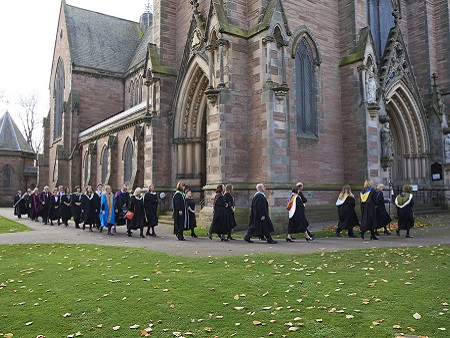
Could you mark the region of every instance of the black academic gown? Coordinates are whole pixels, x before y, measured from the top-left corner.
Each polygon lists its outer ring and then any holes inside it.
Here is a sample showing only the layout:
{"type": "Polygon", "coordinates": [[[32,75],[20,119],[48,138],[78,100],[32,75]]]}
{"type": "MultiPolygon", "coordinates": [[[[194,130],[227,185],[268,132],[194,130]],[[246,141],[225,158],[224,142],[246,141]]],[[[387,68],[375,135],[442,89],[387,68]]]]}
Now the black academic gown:
{"type": "Polygon", "coordinates": [[[387,226],[392,220],[386,209],[384,201],[384,196],[382,191],[377,190],[375,193],[376,208],[377,216],[377,228],[383,228],[387,226]]]}
{"type": "Polygon", "coordinates": [[[26,203],[25,199],[20,195],[18,193],[15,197],[14,202],[14,215],[18,216],[18,218],[21,218],[21,214],[22,215],[27,213],[26,203]]]}
{"type": "Polygon", "coordinates": [[[117,209],[116,220],[116,224],[119,225],[123,225],[126,223],[125,214],[127,213],[130,203],[130,194],[127,192],[123,192],[121,191],[116,195],[115,200],[115,205],[117,209]]]}
{"type": "Polygon", "coordinates": [[[97,208],[97,205],[95,196],[99,196],[94,193],[90,196],[85,194],[81,196],[81,206],[84,224],[87,225],[95,225],[98,217],[99,211],[97,208]]]}
{"type": "Polygon", "coordinates": [[[408,202],[410,203],[405,203],[399,206],[398,202],[399,196],[403,196],[407,194],[401,193],[396,199],[397,210],[398,222],[398,230],[410,230],[414,225],[414,217],[413,212],[414,200],[411,196],[411,200],[408,202]]]}
{"type": "MultiPolygon", "coordinates": [[[[189,211],[189,209],[188,210],[188,223],[189,229],[193,230],[196,226],[197,228],[196,220],[196,216],[194,212],[189,211]]],[[[195,206],[196,207],[194,199],[191,198],[187,198],[186,201],[187,207],[189,208],[189,206],[191,210],[195,210],[195,206]]]]}
{"type": "Polygon", "coordinates": [[[146,225],[150,227],[154,227],[158,225],[158,218],[157,214],[158,202],[158,197],[156,193],[153,193],[149,191],[144,195],[144,208],[146,216],[146,225]]]}
{"type": "Polygon", "coordinates": [[[356,202],[354,198],[350,196],[347,196],[344,202],[338,206],[338,214],[339,218],[338,229],[343,230],[352,230],[354,226],[359,225],[359,221],[355,209],[356,202]]]}
{"type": "Polygon", "coordinates": [[[304,204],[307,200],[304,196],[299,194],[295,199],[296,207],[294,214],[289,220],[288,229],[288,233],[291,234],[300,233],[304,233],[306,232],[309,225],[309,224],[305,216],[305,209],[304,204]],[[303,197],[304,199],[301,198],[303,197]]]}
{"type": "Polygon", "coordinates": [[[274,228],[271,220],[269,216],[268,205],[267,199],[263,193],[257,192],[254,197],[252,201],[250,217],[249,222],[249,232],[250,236],[265,237],[269,239],[270,233],[274,231],[274,228]],[[265,219],[261,220],[262,217],[265,217],[265,219]]]}
{"type": "Polygon", "coordinates": [[[70,205],[71,213],[72,214],[75,224],[77,225],[82,222],[81,213],[82,209],[81,204],[82,198],[82,194],[73,193],[71,196],[71,207],[70,205]]]}
{"type": "Polygon", "coordinates": [[[58,195],[57,194],[55,195],[51,195],[49,199],[48,207],[49,219],[52,220],[56,220],[60,219],[61,215],[60,214],[60,199],[58,195]]]}
{"type": "Polygon", "coordinates": [[[71,195],[69,194],[63,194],[61,197],[61,217],[62,223],[66,225],[68,224],[68,220],[72,217],[70,205],[71,205],[71,195]]]}
{"type": "Polygon", "coordinates": [[[371,189],[368,197],[365,202],[361,201],[361,223],[360,228],[361,232],[372,231],[377,230],[377,224],[376,203],[376,199],[375,190],[371,189]]]}
{"type": "Polygon", "coordinates": [[[224,195],[225,200],[228,206],[227,207],[228,218],[229,226],[228,224],[229,229],[232,229],[236,227],[237,225],[235,218],[234,208],[235,206],[235,199],[233,195],[231,193],[227,192],[224,195]]]}
{"type": "Polygon", "coordinates": [[[40,199],[42,203],[43,207],[41,213],[44,223],[46,223],[48,219],[49,211],[49,202],[52,195],[50,192],[45,192],[45,191],[40,194],[40,199]]]}
{"type": "Polygon", "coordinates": [[[130,199],[130,203],[129,210],[135,213],[132,220],[127,220],[127,229],[130,230],[140,229],[141,233],[141,235],[143,235],[143,231],[145,215],[144,206],[144,200],[142,196],[140,197],[139,198],[133,195],[130,199]]]}
{"type": "Polygon", "coordinates": [[[174,234],[180,239],[184,239],[183,231],[189,229],[187,219],[187,210],[184,193],[177,191],[173,197],[173,208],[174,230],[174,234]]]}
{"type": "Polygon", "coordinates": [[[209,233],[216,233],[220,235],[228,233],[229,227],[229,223],[227,207],[227,203],[224,197],[221,193],[217,193],[215,197],[214,202],[214,212],[212,224],[209,233]]]}

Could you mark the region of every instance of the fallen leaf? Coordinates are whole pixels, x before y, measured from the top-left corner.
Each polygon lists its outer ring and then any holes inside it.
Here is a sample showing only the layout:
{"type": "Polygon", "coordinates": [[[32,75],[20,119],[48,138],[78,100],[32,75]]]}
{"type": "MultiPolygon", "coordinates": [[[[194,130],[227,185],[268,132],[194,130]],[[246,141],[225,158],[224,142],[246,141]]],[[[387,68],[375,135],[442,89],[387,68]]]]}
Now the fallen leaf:
{"type": "Polygon", "coordinates": [[[136,324],[135,324],[131,326],[130,325],[130,329],[135,329],[139,328],[140,325],[136,324]]]}
{"type": "Polygon", "coordinates": [[[27,326],[29,326],[33,324],[32,320],[31,322],[28,322],[24,324],[27,326]]]}
{"type": "Polygon", "coordinates": [[[115,331],[119,330],[120,328],[120,326],[114,326],[113,329],[115,331]]]}
{"type": "Polygon", "coordinates": [[[413,318],[417,319],[415,320],[421,319],[421,315],[418,313],[414,313],[413,316],[413,318]]]}
{"type": "Polygon", "coordinates": [[[235,310],[242,310],[245,308],[243,307],[234,307],[235,310]]]}
{"type": "Polygon", "coordinates": [[[295,332],[299,330],[299,327],[289,327],[289,329],[287,330],[295,332]]]}
{"type": "Polygon", "coordinates": [[[346,315],[347,320],[348,319],[351,319],[355,317],[352,315],[346,315]]]}
{"type": "Polygon", "coordinates": [[[261,325],[262,323],[260,321],[254,320],[253,323],[253,325],[261,325]]]}

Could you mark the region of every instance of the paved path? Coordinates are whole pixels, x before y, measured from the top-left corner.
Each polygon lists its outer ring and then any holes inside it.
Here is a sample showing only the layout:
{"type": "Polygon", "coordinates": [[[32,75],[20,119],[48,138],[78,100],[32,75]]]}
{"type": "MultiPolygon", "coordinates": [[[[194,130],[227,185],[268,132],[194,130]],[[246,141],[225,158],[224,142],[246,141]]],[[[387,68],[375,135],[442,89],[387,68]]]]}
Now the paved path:
{"type": "MultiPolygon", "coordinates": [[[[151,250],[176,255],[197,257],[237,255],[267,253],[299,254],[306,253],[353,249],[411,247],[426,245],[450,245],[450,214],[427,217],[425,221],[436,225],[432,227],[412,229],[413,238],[405,238],[402,231],[402,237],[398,237],[394,234],[390,236],[381,235],[379,241],[364,241],[359,238],[336,237],[324,238],[319,238],[312,242],[307,242],[298,235],[294,243],[288,243],[283,240],[279,240],[278,244],[272,245],[257,240],[252,244],[247,243],[240,239],[229,242],[222,242],[216,237],[212,241],[205,237],[196,238],[186,237],[186,241],[182,242],[177,240],[171,233],[172,227],[164,225],[160,225],[155,228],[159,237],[139,238],[136,234],[130,238],[126,236],[126,230],[124,226],[117,226],[117,234],[110,236],[96,232],[83,231],[75,228],[73,222],[69,222],[70,227],[44,225],[41,223],[33,222],[26,218],[19,220],[14,216],[12,208],[0,208],[0,215],[19,222],[33,229],[31,232],[0,234],[0,244],[24,244],[47,243],[82,244],[93,244],[147,248],[151,250]]],[[[312,231],[321,229],[322,225],[311,226],[312,231]]]]}

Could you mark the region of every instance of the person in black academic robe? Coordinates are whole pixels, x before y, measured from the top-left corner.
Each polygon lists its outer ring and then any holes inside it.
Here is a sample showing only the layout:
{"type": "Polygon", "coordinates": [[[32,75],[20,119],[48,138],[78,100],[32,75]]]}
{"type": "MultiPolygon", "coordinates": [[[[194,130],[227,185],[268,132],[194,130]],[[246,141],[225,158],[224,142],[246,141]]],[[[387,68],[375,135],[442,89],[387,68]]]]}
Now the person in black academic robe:
{"type": "Polygon", "coordinates": [[[49,203],[51,195],[50,191],[48,186],[46,186],[45,185],[44,190],[40,195],[40,199],[42,204],[42,209],[41,213],[43,220],[44,225],[47,225],[48,221],[49,207],[49,203]]]}
{"type": "Polygon", "coordinates": [[[130,203],[130,195],[128,191],[128,187],[129,186],[125,185],[121,188],[123,189],[119,191],[115,194],[115,205],[117,209],[116,220],[116,224],[119,225],[124,225],[126,224],[126,220],[125,215],[127,213],[130,203]]]}
{"type": "Polygon", "coordinates": [[[60,213],[60,199],[57,188],[54,188],[52,194],[49,199],[48,208],[48,217],[50,221],[50,225],[53,226],[53,221],[55,220],[59,220],[61,216],[60,213]]]}
{"type": "Polygon", "coordinates": [[[85,194],[81,195],[81,213],[83,217],[83,224],[82,229],[85,230],[85,226],[89,224],[89,231],[92,232],[92,226],[96,224],[96,221],[98,217],[99,211],[97,208],[97,204],[96,197],[98,197],[92,190],[91,186],[87,185],[85,189],[85,194]]]}
{"type": "Polygon", "coordinates": [[[144,202],[145,218],[146,224],[148,228],[146,234],[148,236],[156,237],[155,228],[158,224],[158,217],[157,213],[158,203],[158,197],[153,184],[150,184],[147,191],[144,196],[144,202]],[[150,229],[153,231],[150,233],[150,229]]]}
{"type": "Polygon", "coordinates": [[[339,237],[342,230],[348,230],[348,237],[353,238],[358,237],[354,235],[353,228],[355,226],[360,226],[359,221],[355,211],[355,207],[356,203],[354,196],[349,185],[344,185],[340,194],[336,202],[336,205],[338,209],[338,214],[339,220],[336,231],[336,235],[339,237]]]}
{"type": "Polygon", "coordinates": [[[60,203],[61,209],[61,220],[63,224],[67,227],[68,225],[68,220],[72,217],[71,210],[71,197],[72,197],[69,191],[69,188],[65,188],[64,192],[65,193],[61,195],[61,205],[60,203]]]}
{"type": "Polygon", "coordinates": [[[13,206],[14,208],[14,215],[15,215],[20,219],[22,214],[26,214],[27,213],[26,206],[26,202],[22,195],[21,190],[18,190],[18,192],[15,197],[13,206]]]}
{"type": "Polygon", "coordinates": [[[173,197],[173,209],[174,229],[174,233],[180,241],[185,241],[183,231],[189,229],[188,225],[187,216],[188,218],[187,212],[187,208],[185,198],[185,183],[181,181],[177,183],[176,191],[173,197]]]}
{"type": "Polygon", "coordinates": [[[186,202],[188,218],[188,225],[191,232],[191,238],[195,238],[199,237],[195,234],[195,228],[197,227],[196,220],[196,207],[194,199],[192,197],[192,192],[190,189],[186,189],[186,202]]]}
{"type": "Polygon", "coordinates": [[[375,230],[377,229],[376,199],[375,191],[372,187],[372,180],[366,180],[364,184],[364,188],[360,191],[361,205],[361,220],[360,231],[361,237],[364,241],[364,235],[366,231],[370,231],[371,234],[370,239],[373,240],[378,240],[375,234],[375,230]]]}
{"type": "Polygon", "coordinates": [[[245,242],[252,243],[251,238],[255,236],[260,237],[264,237],[270,245],[278,243],[272,239],[270,232],[274,232],[274,228],[271,220],[269,216],[268,207],[268,203],[266,198],[264,194],[265,190],[264,184],[260,183],[256,186],[257,191],[252,200],[248,231],[244,238],[245,242]]]}
{"type": "Polygon", "coordinates": [[[233,192],[233,186],[229,183],[226,187],[224,197],[227,205],[228,221],[229,222],[228,226],[228,230],[227,239],[230,240],[234,240],[234,239],[231,234],[232,230],[233,229],[237,226],[235,218],[235,200],[233,192]]]}
{"type": "Polygon", "coordinates": [[[222,241],[228,241],[224,234],[228,234],[229,226],[228,212],[227,209],[228,205],[225,199],[223,194],[224,190],[224,186],[221,184],[219,184],[216,189],[216,195],[214,199],[213,206],[213,218],[208,235],[209,238],[212,239],[212,234],[217,233],[222,241]]]}
{"type": "Polygon", "coordinates": [[[82,210],[81,206],[82,196],[80,187],[78,185],[75,187],[75,191],[71,196],[71,206],[70,204],[71,213],[73,217],[75,224],[75,228],[79,229],[80,228],[79,224],[81,223],[82,219],[82,210]]]}
{"type": "Polygon", "coordinates": [[[413,211],[414,201],[412,193],[412,188],[408,183],[403,186],[402,192],[395,198],[395,203],[397,207],[398,224],[398,228],[396,231],[397,235],[400,236],[400,230],[406,230],[406,238],[413,238],[410,234],[410,230],[414,225],[414,218],[413,211]]]}
{"type": "Polygon", "coordinates": [[[306,199],[300,191],[298,186],[295,186],[292,190],[293,194],[288,204],[287,208],[289,212],[289,218],[288,231],[286,239],[287,242],[293,242],[292,238],[292,234],[301,233],[305,234],[305,238],[308,242],[314,240],[308,233],[308,228],[309,224],[306,218],[305,213],[305,208],[304,203],[306,203],[306,199]]]}
{"type": "Polygon", "coordinates": [[[95,201],[97,204],[96,208],[99,210],[99,214],[96,220],[96,225],[97,229],[101,229],[101,220],[100,216],[101,204],[101,200],[103,192],[103,186],[100,182],[98,185],[97,183],[97,190],[94,192],[96,196],[95,199],[95,201]]]}
{"type": "Polygon", "coordinates": [[[144,200],[141,194],[141,188],[136,188],[133,195],[130,199],[130,203],[129,210],[134,213],[132,220],[127,220],[127,236],[130,237],[132,236],[132,230],[140,229],[140,238],[145,238],[143,232],[145,221],[144,200]]]}
{"type": "MultiPolygon", "coordinates": [[[[383,228],[384,230],[384,234],[386,235],[390,235],[391,233],[387,230],[387,226],[392,220],[392,219],[386,209],[385,203],[385,199],[383,193],[384,185],[380,183],[381,184],[378,184],[375,191],[375,195],[377,218],[377,229],[383,228]]],[[[376,235],[379,235],[377,231],[378,230],[375,231],[376,235]]]]}

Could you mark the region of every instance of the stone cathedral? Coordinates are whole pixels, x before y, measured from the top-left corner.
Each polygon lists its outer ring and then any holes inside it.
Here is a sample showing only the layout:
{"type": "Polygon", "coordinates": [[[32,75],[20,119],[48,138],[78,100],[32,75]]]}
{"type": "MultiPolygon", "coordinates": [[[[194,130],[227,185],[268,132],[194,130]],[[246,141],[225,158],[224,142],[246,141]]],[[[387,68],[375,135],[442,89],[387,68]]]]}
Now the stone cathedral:
{"type": "Polygon", "coordinates": [[[147,186],[152,181],[159,191],[172,192],[178,180],[184,180],[204,206],[201,214],[210,214],[215,187],[220,183],[234,184],[237,207],[247,210],[257,182],[265,182],[272,213],[287,218],[284,207],[292,185],[302,180],[309,197],[309,205],[318,207],[333,204],[342,185],[348,182],[356,193],[367,179],[396,186],[408,183],[427,188],[450,188],[450,113],[444,102],[450,95],[449,1],[440,0],[178,0],[157,0],[134,22],[72,6],[63,0],[60,8],[50,80],[50,112],[44,121],[45,133],[44,153],[39,157],[39,184],[74,186],[109,184],[116,190],[126,182],[133,188],[147,186]]]}

